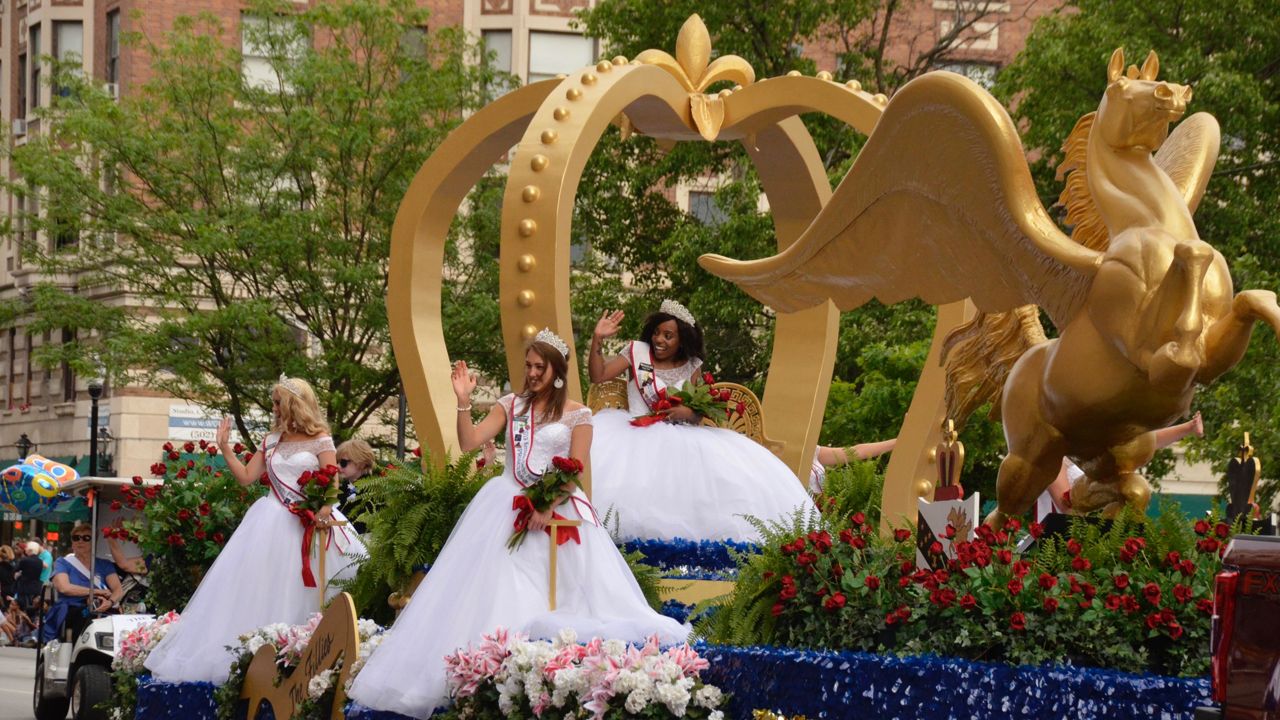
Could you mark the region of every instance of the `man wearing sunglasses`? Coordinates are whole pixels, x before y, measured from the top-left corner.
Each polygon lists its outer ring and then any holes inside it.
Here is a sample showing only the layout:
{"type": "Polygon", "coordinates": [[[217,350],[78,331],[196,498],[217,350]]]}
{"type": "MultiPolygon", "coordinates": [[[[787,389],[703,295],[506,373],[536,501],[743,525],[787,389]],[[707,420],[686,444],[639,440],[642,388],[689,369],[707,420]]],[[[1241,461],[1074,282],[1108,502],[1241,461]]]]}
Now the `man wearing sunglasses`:
{"type": "Polygon", "coordinates": [[[93,559],[90,554],[93,529],[87,524],[79,523],[71,531],[72,553],[57,560],[53,567],[52,584],[58,595],[58,600],[49,610],[44,620],[42,643],[57,638],[64,625],[70,625],[72,638],[81,630],[90,612],[106,612],[116,606],[124,593],[114,563],[103,558],[93,559]]]}

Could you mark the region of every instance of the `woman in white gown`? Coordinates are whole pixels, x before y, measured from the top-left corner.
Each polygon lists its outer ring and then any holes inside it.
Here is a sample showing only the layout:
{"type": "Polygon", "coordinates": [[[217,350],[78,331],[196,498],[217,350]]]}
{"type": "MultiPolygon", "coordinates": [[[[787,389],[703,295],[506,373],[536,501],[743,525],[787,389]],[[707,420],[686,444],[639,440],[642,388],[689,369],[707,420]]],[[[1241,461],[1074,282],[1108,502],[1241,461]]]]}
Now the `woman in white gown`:
{"type": "Polygon", "coordinates": [[[476,449],[505,429],[507,436],[504,474],[489,481],[472,500],[408,605],[355,680],[349,695],[362,706],[424,718],[448,702],[444,657],[477,641],[499,626],[544,638],[554,638],[562,628],[573,628],[581,639],[593,637],[639,642],[656,633],[665,644],[686,641],[689,628],[651,610],[626,563],[580,489],[568,495],[555,511],[570,519],[582,520],[579,542],[563,541],[558,551],[557,610],[548,611],[550,536],[543,531],[553,512],[535,513],[529,518],[529,534],[514,551],[507,548],[516,516],[512,502],[526,485],[537,481],[556,455],[586,460],[592,440],[591,410],[568,399],[564,388],[568,348],[558,336],[545,329],[527,349],[523,393],[504,396],[478,425],[472,425],[468,412],[476,382],[463,362],[454,367],[452,378],[459,405],[458,434],[462,450],[476,449]]]}
{"type": "Polygon", "coordinates": [[[589,377],[594,384],[628,374],[629,411],[606,410],[595,415],[595,440],[591,450],[594,501],[600,509],[613,509],[622,538],[758,541],[760,536],[744,515],[767,521],[784,520],[800,508],[810,512],[816,507],[795,474],[768,450],[738,432],[696,425],[700,420],[691,409],[679,406],[667,412],[668,422],[638,428],[630,424],[632,418],[650,413],[664,388],[677,388],[702,371],[702,334],[689,310],[671,300],[664,300],[659,311],[646,318],[640,341],[630,342],[619,356],[604,360],[601,341],[618,333],[622,312],[604,312],[594,331],[589,358],[589,377]]]}
{"type": "MultiPolygon", "coordinates": [[[[274,428],[246,466],[238,460],[229,444],[230,418],[224,418],[217,431],[217,443],[231,473],[242,486],[257,482],[265,471],[272,491],[253,504],[215,561],[176,622],[144,663],[156,679],[167,682],[226,682],[233,657],[225,648],[236,645],[239,636],[271,623],[300,624],[321,608],[314,580],[319,569],[317,557],[303,561],[303,525],[287,506],[302,496],[296,482],[303,472],[335,464],[335,449],[312,389],[304,380],[282,377],[272,391],[274,428]],[[312,585],[308,587],[304,568],[310,569],[312,585]]],[[[354,576],[356,560],[366,549],[352,529],[336,526],[326,552],[326,572],[331,580],[354,576]]],[[[346,521],[337,510],[328,507],[317,514],[317,525],[328,526],[333,520],[346,521]]]]}

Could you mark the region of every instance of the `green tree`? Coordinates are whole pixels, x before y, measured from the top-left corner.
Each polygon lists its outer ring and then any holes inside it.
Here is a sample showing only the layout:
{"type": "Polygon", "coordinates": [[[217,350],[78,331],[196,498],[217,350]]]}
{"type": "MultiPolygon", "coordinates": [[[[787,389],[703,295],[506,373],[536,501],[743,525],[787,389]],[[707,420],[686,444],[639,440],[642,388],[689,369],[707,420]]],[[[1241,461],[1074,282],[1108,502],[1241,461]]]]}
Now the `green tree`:
{"type": "Polygon", "coordinates": [[[282,0],[252,0],[245,11],[243,56],[234,32],[211,15],[180,17],[163,37],[129,36],[152,70],[146,81],[114,101],[78,72],[58,71],[59,98],[40,118],[48,129],[8,152],[18,181],[8,183],[12,191],[46,198],[47,214],[28,214],[19,221],[53,239],[46,247],[24,241],[24,262],[35,266],[38,280],[26,298],[4,309],[5,321],[28,315],[33,331],[69,329],[80,339],[46,351],[43,362],[69,361],[80,371],[103,369],[119,384],[142,385],[213,406],[235,417],[243,432],[246,417],[270,409],[267,390],[281,372],[312,380],[337,437],[347,436],[398,391],[398,376],[388,341],[385,301],[389,233],[400,198],[420,164],[468,110],[481,106],[489,74],[460,30],[426,30],[428,15],[411,0],[340,0],[299,8],[282,0]]]}
{"type": "MultiPolygon", "coordinates": [[[[1195,93],[1187,112],[1210,112],[1221,123],[1223,142],[1217,168],[1195,217],[1201,238],[1213,244],[1229,261],[1236,288],[1280,288],[1280,162],[1274,155],[1280,143],[1280,27],[1274,21],[1274,4],[1259,0],[1225,3],[1197,0],[1175,3],[1146,3],[1133,0],[1077,0],[1037,23],[1023,52],[999,76],[995,92],[1015,107],[1014,117],[1024,129],[1024,144],[1040,154],[1032,169],[1043,198],[1055,198],[1061,187],[1052,174],[1061,157],[1059,147],[1080,115],[1095,110],[1104,90],[1106,61],[1114,48],[1123,47],[1130,62],[1140,62],[1150,49],[1159,53],[1161,78],[1191,85],[1195,93]]],[[[1189,442],[1189,458],[1210,461],[1221,471],[1245,432],[1250,431],[1263,463],[1264,485],[1261,501],[1269,505],[1280,488],[1280,474],[1274,459],[1280,455],[1280,438],[1272,431],[1280,425],[1280,379],[1273,370],[1280,348],[1269,329],[1260,327],[1243,362],[1235,370],[1198,394],[1194,407],[1203,412],[1207,437],[1189,442]]]]}

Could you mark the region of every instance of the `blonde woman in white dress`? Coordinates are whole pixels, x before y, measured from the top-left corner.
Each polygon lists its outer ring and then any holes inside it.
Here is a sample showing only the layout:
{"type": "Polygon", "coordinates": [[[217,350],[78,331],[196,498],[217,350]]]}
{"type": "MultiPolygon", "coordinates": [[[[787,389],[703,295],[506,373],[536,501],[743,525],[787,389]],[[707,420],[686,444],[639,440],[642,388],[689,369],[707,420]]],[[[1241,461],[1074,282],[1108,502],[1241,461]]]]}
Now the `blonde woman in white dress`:
{"type": "MultiPolygon", "coordinates": [[[[288,506],[302,496],[296,481],[302,474],[335,463],[335,448],[311,386],[301,379],[282,377],[272,390],[274,427],[247,465],[240,462],[229,445],[230,418],[223,418],[215,439],[231,473],[241,485],[250,485],[266,474],[271,491],[252,505],[175,623],[144,663],[156,679],[167,682],[226,682],[233,657],[225,647],[235,645],[240,635],[272,623],[301,624],[320,609],[319,590],[304,581],[303,526],[288,506]]],[[[355,575],[355,560],[366,552],[357,535],[347,527],[334,527],[326,553],[326,570],[330,582],[355,575]]],[[[333,507],[319,511],[317,524],[323,527],[346,519],[333,507]]],[[[313,582],[318,571],[318,558],[309,558],[313,582]]]]}
{"type": "Polygon", "coordinates": [[[507,546],[516,516],[512,500],[551,467],[552,457],[573,457],[585,463],[592,443],[591,410],[566,398],[567,347],[559,337],[545,329],[527,348],[523,392],[502,397],[478,426],[470,422],[471,396],[477,383],[463,362],[456,364],[451,377],[458,402],[457,430],[461,449],[470,452],[505,431],[507,443],[503,474],[489,481],[470,503],[411,601],[355,680],[349,695],[362,706],[422,718],[448,703],[444,657],[475,642],[499,626],[549,639],[571,627],[583,641],[593,637],[639,642],[656,633],[665,644],[686,641],[689,628],[651,610],[627,564],[580,489],[566,494],[558,507],[529,517],[529,535],[512,551],[507,546]],[[578,541],[563,542],[558,549],[557,611],[548,611],[550,536],[543,531],[554,512],[581,522],[578,541]]]}

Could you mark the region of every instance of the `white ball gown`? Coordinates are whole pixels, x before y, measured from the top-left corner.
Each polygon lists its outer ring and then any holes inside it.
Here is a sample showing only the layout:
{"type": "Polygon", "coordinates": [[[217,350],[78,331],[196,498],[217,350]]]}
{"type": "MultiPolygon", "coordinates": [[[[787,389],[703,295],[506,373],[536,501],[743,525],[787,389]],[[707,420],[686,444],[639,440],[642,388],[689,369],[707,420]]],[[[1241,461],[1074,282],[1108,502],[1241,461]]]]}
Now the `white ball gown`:
{"type": "MultiPolygon", "coordinates": [[[[226,682],[233,657],[225,647],[236,645],[239,636],[271,623],[301,624],[320,609],[318,589],[304,585],[302,554],[303,526],[283,503],[301,497],[296,483],[302,472],[319,469],[318,454],[335,449],[329,435],[309,440],[281,442],[274,432],[263,443],[272,492],[254,502],[173,626],[144,663],[155,678],[167,682],[226,682]]],[[[350,527],[334,528],[325,559],[329,581],[354,577],[357,560],[366,553],[362,542],[350,527]]],[[[318,558],[313,554],[310,563],[313,576],[319,577],[318,558]]],[[[339,591],[330,584],[329,596],[339,591]]],[[[335,519],[346,520],[336,510],[335,519]]]]}
{"type": "MultiPolygon", "coordinates": [[[[759,534],[743,515],[766,521],[786,520],[796,510],[815,511],[814,503],[793,472],[769,450],[733,430],[700,426],[660,423],[644,427],[631,426],[630,419],[650,412],[632,371],[628,370],[629,411],[605,410],[597,413],[591,454],[593,494],[596,506],[603,515],[611,510],[618,523],[618,534],[625,539],[663,539],[760,541],[759,534]]],[[[677,388],[701,371],[701,359],[692,359],[678,368],[654,370],[658,380],[668,388],[677,388]]],[[[645,345],[636,341],[625,348],[621,357],[633,362],[632,347],[645,345]]]]}
{"type": "MultiPolygon", "coordinates": [[[[530,532],[515,551],[506,549],[516,515],[511,505],[522,486],[514,474],[523,429],[529,425],[522,401],[509,394],[498,400],[508,419],[505,473],[488,481],[467,507],[424,581],[355,680],[349,696],[363,706],[423,718],[448,703],[444,657],[475,642],[499,626],[542,638],[554,638],[562,628],[573,628],[581,639],[594,637],[639,642],[656,633],[665,644],[686,641],[690,628],[651,610],[627,564],[581,492],[556,510],[563,517],[582,520],[579,544],[570,541],[558,546],[557,611],[548,611],[550,537],[544,532],[530,532]]],[[[537,424],[532,447],[523,444],[526,468],[548,468],[553,456],[568,456],[572,427],[592,421],[589,408],[579,408],[555,422],[537,424]]]]}

